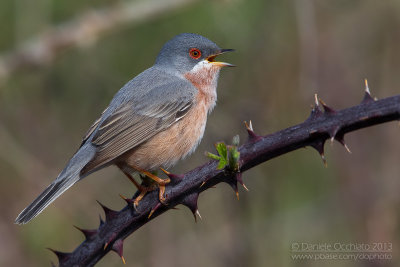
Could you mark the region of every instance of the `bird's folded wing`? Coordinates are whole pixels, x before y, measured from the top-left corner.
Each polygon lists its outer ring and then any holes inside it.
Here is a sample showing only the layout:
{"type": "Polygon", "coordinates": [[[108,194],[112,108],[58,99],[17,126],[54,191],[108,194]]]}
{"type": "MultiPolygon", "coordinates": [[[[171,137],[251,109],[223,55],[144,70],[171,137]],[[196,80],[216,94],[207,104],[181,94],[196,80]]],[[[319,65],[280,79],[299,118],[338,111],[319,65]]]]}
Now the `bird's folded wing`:
{"type": "Polygon", "coordinates": [[[186,97],[173,97],[173,95],[166,96],[162,101],[154,102],[144,100],[135,105],[134,101],[129,101],[123,104],[105,119],[94,124],[86,137],[87,140],[92,133],[94,135],[90,142],[98,148],[95,157],[85,166],[81,173],[87,173],[111,161],[124,153],[146,141],[158,133],[169,127],[184,117],[191,108],[195,97],[189,91],[186,97]]]}

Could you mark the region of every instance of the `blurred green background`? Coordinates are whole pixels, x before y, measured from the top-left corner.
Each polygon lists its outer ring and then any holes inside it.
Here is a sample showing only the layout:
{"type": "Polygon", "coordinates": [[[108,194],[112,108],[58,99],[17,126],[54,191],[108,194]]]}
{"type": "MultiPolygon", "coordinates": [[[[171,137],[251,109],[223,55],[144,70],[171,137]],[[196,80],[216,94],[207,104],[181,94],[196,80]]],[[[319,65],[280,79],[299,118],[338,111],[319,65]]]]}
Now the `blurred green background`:
{"type": "MultiPolygon", "coordinates": [[[[132,195],[135,189],[120,171],[111,167],[94,174],[73,187],[37,218],[26,226],[13,225],[15,217],[28,204],[54,179],[77,148],[86,130],[108,104],[114,94],[126,82],[152,64],[163,43],[178,33],[191,32],[202,34],[224,48],[235,48],[236,52],[223,57],[227,61],[236,64],[238,68],[222,70],[218,90],[218,105],[209,118],[204,139],[194,155],[178,164],[172,172],[185,172],[207,161],[203,152],[213,150],[213,143],[220,141],[230,142],[234,134],[240,134],[242,140],[246,139],[243,121],[251,119],[257,133],[265,135],[304,121],[308,115],[316,93],[332,107],[340,109],[360,103],[363,95],[363,79],[368,78],[372,95],[381,98],[399,93],[400,75],[400,1],[354,0],[275,0],[163,1],[130,1],[108,0],[86,1],[46,0],[1,0],[0,8],[0,266],[48,266],[57,259],[46,247],[71,252],[84,238],[72,225],[87,228],[97,228],[102,211],[95,199],[117,210],[125,205],[117,194],[132,195]],[[65,25],[74,28],[76,20],[96,11],[116,10],[116,18],[129,6],[135,12],[136,5],[146,7],[139,18],[123,19],[100,34],[83,34],[78,40],[82,43],[61,46],[52,57],[45,58],[49,50],[34,49],[39,63],[31,65],[23,57],[16,57],[18,64],[11,60],[13,54],[39,40],[48,39],[65,25]],[[152,13],[163,2],[172,5],[152,13]]],[[[190,212],[185,207],[168,212],[137,231],[125,241],[124,254],[129,266],[399,266],[400,146],[398,124],[393,122],[348,134],[345,139],[353,153],[349,155],[339,143],[326,144],[327,169],[314,149],[307,148],[287,154],[256,167],[243,175],[250,192],[240,189],[240,202],[227,185],[223,184],[200,195],[199,207],[203,220],[195,223],[190,212]],[[392,260],[360,261],[347,260],[301,261],[291,259],[292,242],[319,243],[358,243],[389,242],[393,244],[392,260]]],[[[122,266],[122,262],[115,253],[109,253],[97,266],[122,266]]],[[[89,33],[91,28],[110,21],[95,21],[86,25],[89,33]]]]}

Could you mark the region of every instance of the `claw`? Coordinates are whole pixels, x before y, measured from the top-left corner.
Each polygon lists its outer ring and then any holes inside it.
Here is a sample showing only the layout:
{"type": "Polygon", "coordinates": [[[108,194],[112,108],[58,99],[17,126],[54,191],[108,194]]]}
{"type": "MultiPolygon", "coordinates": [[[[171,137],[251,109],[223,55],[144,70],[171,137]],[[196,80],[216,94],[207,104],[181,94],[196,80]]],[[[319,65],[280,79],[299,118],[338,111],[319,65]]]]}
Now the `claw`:
{"type": "Polygon", "coordinates": [[[159,200],[163,205],[167,205],[166,201],[166,197],[164,197],[165,189],[165,185],[159,185],[159,200]]]}
{"type": "MultiPolygon", "coordinates": [[[[147,171],[134,166],[129,166],[132,168],[142,174],[146,176],[158,184],[160,193],[159,194],[159,198],[160,202],[166,205],[166,198],[164,197],[165,189],[165,185],[171,182],[171,178],[163,179],[162,179],[151,173],[147,171]]],[[[153,190],[152,188],[139,185],[138,189],[140,192],[140,194],[133,202],[135,210],[137,210],[138,205],[140,201],[144,196],[146,193],[153,190]]],[[[165,171],[167,170],[161,169],[162,171],[166,172],[166,174],[169,172],[165,171]]],[[[127,174],[128,178],[130,177],[127,174]]]]}
{"type": "Polygon", "coordinates": [[[150,189],[146,187],[142,187],[140,192],[139,196],[137,196],[133,202],[133,206],[135,210],[136,211],[138,212],[137,206],[138,208],[139,203],[143,198],[148,191],[150,191],[150,189]]]}

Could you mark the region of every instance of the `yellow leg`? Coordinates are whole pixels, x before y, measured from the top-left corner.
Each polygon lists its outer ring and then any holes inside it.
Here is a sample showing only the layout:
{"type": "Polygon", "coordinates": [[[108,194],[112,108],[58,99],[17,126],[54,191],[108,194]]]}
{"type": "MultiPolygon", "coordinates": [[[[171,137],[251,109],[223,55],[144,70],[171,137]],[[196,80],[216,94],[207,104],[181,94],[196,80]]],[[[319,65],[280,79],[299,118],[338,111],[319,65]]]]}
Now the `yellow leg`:
{"type": "Polygon", "coordinates": [[[146,187],[142,187],[142,190],[140,190],[140,193],[138,197],[136,197],[133,203],[135,209],[136,211],[138,204],[139,206],[139,203],[143,198],[147,192],[151,191],[152,190],[146,187]]]}
{"type": "MultiPolygon", "coordinates": [[[[131,168],[148,177],[156,183],[158,184],[159,190],[159,201],[166,206],[164,194],[165,192],[165,185],[169,183],[171,179],[162,179],[151,173],[138,167],[130,166],[131,168]]],[[[125,172],[122,167],[121,169],[132,183],[137,187],[140,192],[139,196],[134,200],[134,207],[136,208],[147,192],[154,190],[150,185],[150,187],[146,187],[139,184],[137,182],[130,174],[126,172],[125,172]]]]}
{"type": "Polygon", "coordinates": [[[156,182],[158,184],[159,188],[159,199],[162,204],[166,204],[165,201],[164,192],[165,194],[165,185],[169,183],[170,181],[170,179],[169,178],[165,179],[162,179],[151,173],[142,169],[138,168],[135,167],[136,170],[141,173],[145,175],[156,182]]]}
{"type": "Polygon", "coordinates": [[[170,182],[170,180],[169,178],[165,179],[162,179],[151,173],[147,171],[136,167],[131,167],[133,168],[139,172],[147,176],[151,179],[155,181],[159,186],[164,186],[170,182]]]}

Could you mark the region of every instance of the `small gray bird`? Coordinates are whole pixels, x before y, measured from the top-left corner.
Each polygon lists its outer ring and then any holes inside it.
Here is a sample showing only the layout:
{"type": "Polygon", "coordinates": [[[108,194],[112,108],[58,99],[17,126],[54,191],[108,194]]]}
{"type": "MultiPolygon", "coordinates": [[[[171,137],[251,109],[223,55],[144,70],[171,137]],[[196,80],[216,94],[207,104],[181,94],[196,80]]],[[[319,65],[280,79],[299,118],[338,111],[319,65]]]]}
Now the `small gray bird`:
{"type": "Polygon", "coordinates": [[[117,92],[110,104],[90,128],[85,136],[79,149],[56,179],[26,208],[20,213],[15,222],[19,224],[25,224],[35,217],[64,192],[74,184],[95,171],[110,165],[117,165],[142,192],[135,200],[136,206],[149,189],[138,184],[132,177],[136,172],[147,176],[159,185],[159,201],[164,202],[165,186],[170,179],[162,179],[151,173],[161,168],[167,169],[177,163],[181,159],[193,152],[201,140],[204,132],[208,114],[214,108],[217,98],[216,88],[220,69],[226,66],[234,66],[228,63],[214,61],[215,57],[233,49],[221,49],[215,43],[200,35],[188,33],[183,33],[168,41],[161,49],[154,65],[131,80],[117,92]]]}

